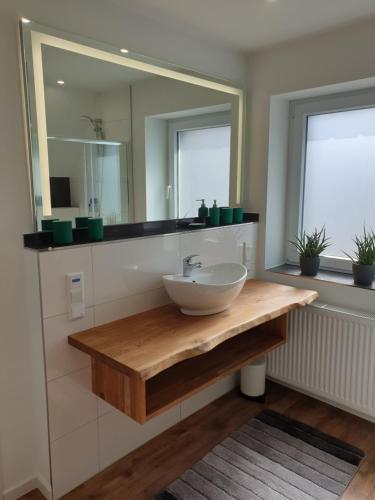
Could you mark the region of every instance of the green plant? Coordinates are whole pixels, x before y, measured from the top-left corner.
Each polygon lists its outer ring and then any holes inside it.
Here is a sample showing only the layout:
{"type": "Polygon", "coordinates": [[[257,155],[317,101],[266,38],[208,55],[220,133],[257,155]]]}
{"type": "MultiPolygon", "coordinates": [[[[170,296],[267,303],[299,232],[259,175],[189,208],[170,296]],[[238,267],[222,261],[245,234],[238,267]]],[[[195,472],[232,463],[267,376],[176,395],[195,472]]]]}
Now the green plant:
{"type": "Polygon", "coordinates": [[[375,260],[375,235],[373,231],[367,232],[365,227],[364,227],[362,236],[355,235],[354,241],[356,248],[354,251],[354,255],[352,256],[345,252],[344,252],[350,259],[354,264],[361,265],[370,265],[374,264],[375,260]]]}
{"type": "Polygon", "coordinates": [[[304,230],[300,236],[296,236],[296,241],[289,241],[297,250],[298,254],[302,257],[319,257],[324,250],[330,246],[329,238],[326,236],[325,227],[323,226],[321,230],[315,229],[311,234],[307,234],[304,230]]]}

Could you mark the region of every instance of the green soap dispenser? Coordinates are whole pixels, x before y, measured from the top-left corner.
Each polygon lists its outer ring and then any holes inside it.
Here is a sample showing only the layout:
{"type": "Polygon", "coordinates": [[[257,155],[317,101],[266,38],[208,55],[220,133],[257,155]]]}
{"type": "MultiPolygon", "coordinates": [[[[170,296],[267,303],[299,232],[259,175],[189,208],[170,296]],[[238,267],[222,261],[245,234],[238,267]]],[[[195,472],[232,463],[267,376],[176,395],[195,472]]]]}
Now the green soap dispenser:
{"type": "Polygon", "coordinates": [[[209,211],[206,205],[205,206],[205,201],[204,199],[200,199],[195,201],[201,201],[202,203],[198,211],[198,217],[203,220],[204,218],[208,216],[209,211]]]}
{"type": "Polygon", "coordinates": [[[214,204],[213,205],[211,209],[210,207],[210,225],[213,226],[219,226],[220,224],[220,209],[217,205],[217,200],[214,200],[214,204]]]}

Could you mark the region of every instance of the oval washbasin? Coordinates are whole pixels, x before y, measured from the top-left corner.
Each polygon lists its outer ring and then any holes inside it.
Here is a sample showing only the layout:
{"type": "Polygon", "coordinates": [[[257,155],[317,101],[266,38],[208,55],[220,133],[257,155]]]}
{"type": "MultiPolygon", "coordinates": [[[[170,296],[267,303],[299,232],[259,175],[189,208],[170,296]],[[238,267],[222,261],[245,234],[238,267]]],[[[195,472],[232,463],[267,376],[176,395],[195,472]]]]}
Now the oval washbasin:
{"type": "Polygon", "coordinates": [[[163,276],[163,282],[169,296],[180,308],[181,312],[188,315],[206,315],[218,313],[226,310],[240,293],[246,280],[247,274],[247,270],[244,265],[235,263],[223,263],[210,266],[194,271],[193,275],[189,277],[185,277],[181,274],[177,275],[169,275],[163,276]]]}

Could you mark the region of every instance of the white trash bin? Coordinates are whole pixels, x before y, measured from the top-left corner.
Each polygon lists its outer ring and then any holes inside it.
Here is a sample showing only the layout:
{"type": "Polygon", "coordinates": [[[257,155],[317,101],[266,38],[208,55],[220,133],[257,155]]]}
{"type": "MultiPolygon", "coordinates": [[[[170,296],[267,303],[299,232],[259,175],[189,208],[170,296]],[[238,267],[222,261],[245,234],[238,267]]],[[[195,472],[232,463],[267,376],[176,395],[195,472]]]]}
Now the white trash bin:
{"type": "Polygon", "coordinates": [[[265,355],[257,359],[248,365],[247,365],[241,369],[241,382],[240,386],[242,395],[249,399],[263,401],[265,393],[266,365],[266,360],[265,355]]]}

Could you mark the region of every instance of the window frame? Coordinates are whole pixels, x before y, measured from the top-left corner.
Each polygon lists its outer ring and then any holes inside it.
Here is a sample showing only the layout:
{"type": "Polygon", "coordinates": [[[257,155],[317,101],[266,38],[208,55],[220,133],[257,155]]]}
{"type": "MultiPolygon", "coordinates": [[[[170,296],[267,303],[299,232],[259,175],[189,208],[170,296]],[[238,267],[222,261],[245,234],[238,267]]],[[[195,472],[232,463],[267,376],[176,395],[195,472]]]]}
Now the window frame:
{"type": "MultiPolygon", "coordinates": [[[[184,131],[227,126],[231,127],[231,133],[232,135],[231,111],[221,111],[212,113],[197,115],[170,120],[168,124],[169,172],[169,183],[168,187],[169,205],[169,210],[171,217],[178,218],[184,217],[179,212],[179,162],[178,133],[184,131]]],[[[229,182],[229,198],[231,191],[231,176],[229,182]]]]}
{"type": "MultiPolygon", "coordinates": [[[[298,254],[294,246],[289,243],[295,239],[296,235],[301,233],[303,222],[304,196],[306,159],[307,125],[309,116],[361,109],[375,108],[375,89],[366,89],[361,91],[342,93],[295,101],[291,101],[289,113],[289,148],[288,155],[289,161],[287,185],[286,230],[286,262],[290,264],[299,264],[298,254]]],[[[322,269],[351,273],[351,260],[347,258],[327,255],[321,257],[321,265],[322,269]]]]}

